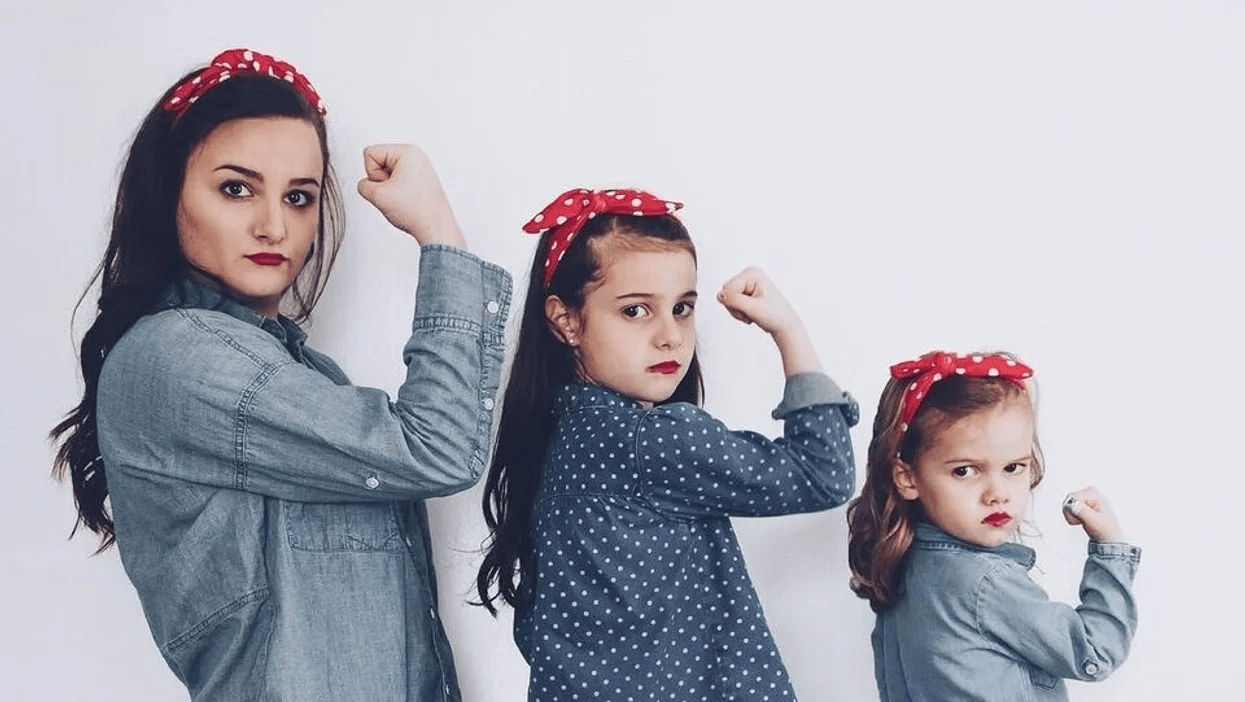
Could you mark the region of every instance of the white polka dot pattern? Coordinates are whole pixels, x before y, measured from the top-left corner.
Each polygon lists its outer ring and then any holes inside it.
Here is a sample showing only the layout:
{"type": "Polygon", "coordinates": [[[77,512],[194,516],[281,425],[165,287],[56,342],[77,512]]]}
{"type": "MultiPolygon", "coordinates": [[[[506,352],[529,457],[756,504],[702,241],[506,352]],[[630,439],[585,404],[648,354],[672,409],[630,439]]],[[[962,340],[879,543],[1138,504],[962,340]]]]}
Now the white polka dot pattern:
{"type": "Polygon", "coordinates": [[[561,194],[523,226],[523,232],[539,234],[556,227],[543,267],[544,286],[548,287],[560,261],[576,235],[588,221],[598,214],[627,214],[637,216],[657,216],[670,214],[682,207],[682,203],[663,200],[642,190],[630,189],[593,190],[578,188],[561,194]]]}
{"type": "Polygon", "coordinates": [[[970,356],[963,353],[950,353],[942,351],[933,351],[914,359],[893,365],[890,369],[892,377],[899,379],[913,378],[905,392],[901,405],[901,422],[905,430],[916,414],[922,402],[933,384],[952,374],[970,377],[1004,377],[1024,391],[1023,380],[1034,375],[1031,368],[1006,354],[979,354],[970,356]]]}
{"type": "Polygon", "coordinates": [[[754,432],[732,432],[700,408],[680,403],[650,409],[600,386],[573,385],[562,389],[558,399],[558,421],[535,515],[536,585],[524,585],[527,604],[516,609],[515,640],[531,667],[529,700],[697,701],[794,699],[794,693],[751,582],[728,516],[756,516],[820,510],[843,504],[854,491],[854,460],[843,405],[818,405],[796,409],[785,417],[785,437],[772,441],[754,432]]]}
{"type": "Polygon", "coordinates": [[[162,106],[164,110],[177,114],[186,109],[214,86],[229,79],[233,73],[254,73],[279,78],[293,84],[313,108],[324,116],[327,112],[323,102],[307,78],[291,65],[266,54],[242,48],[223,51],[215,56],[208,66],[191,78],[175,87],[172,93],[162,106]]]}

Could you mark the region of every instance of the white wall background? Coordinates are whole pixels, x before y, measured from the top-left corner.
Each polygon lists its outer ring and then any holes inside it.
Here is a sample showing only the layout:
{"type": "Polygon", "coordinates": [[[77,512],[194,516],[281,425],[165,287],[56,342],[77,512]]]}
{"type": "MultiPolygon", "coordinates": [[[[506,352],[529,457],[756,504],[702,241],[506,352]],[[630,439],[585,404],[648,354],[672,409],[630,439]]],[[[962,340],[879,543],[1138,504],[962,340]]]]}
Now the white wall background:
{"type": "MultiPolygon", "coordinates": [[[[0,698],[11,700],[174,700],[186,697],[159,657],[114,551],[91,559],[92,539],[65,540],[73,516],[69,490],[48,478],[51,450],[42,437],[79,397],[69,312],[103,250],[110,201],[127,143],[143,114],[171,81],[225,47],[248,45],[290,60],[305,71],[326,99],[338,171],[349,195],[350,234],[312,335],[359,383],[396,388],[419,252],[353,194],[364,144],[394,140],[419,142],[432,155],[475,251],[520,273],[534,246],[518,227],[562,188],[634,184],[687,203],[684,214],[701,251],[702,293],[751,262],[764,266],[802,310],[832,374],[861,398],[867,414],[854,436],[862,457],[887,364],[931,348],[1008,348],[1036,366],[1042,388],[1041,425],[1050,470],[1035,502],[1040,579],[1056,598],[1074,598],[1085,537],[1058,521],[1062,493],[1092,483],[1103,488],[1145,555],[1136,588],[1142,620],[1129,663],[1104,684],[1071,684],[1074,700],[1224,699],[1234,695],[1242,626],[1235,509],[1242,490],[1240,375],[1245,159],[1245,9],[1233,2],[766,2],[646,0],[609,4],[547,0],[218,3],[29,3],[0,0],[0,198],[4,215],[0,294],[5,303],[0,430],[9,496],[0,512],[0,698]]],[[[868,607],[848,590],[842,509],[817,515],[738,522],[749,565],[802,700],[873,700],[868,607]]],[[[461,604],[474,574],[482,532],[477,490],[432,504],[445,613],[468,701],[523,700],[527,670],[511,643],[509,625],[461,604]]],[[[733,425],[777,431],[767,414],[782,389],[778,359],[764,336],[705,304],[699,321],[711,409],[733,425]]]]}

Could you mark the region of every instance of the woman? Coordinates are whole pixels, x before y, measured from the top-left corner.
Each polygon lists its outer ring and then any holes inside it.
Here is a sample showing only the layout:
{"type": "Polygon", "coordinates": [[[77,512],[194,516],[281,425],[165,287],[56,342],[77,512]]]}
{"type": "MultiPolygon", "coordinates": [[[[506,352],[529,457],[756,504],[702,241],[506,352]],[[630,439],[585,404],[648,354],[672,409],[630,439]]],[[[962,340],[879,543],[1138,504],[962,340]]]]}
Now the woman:
{"type": "Polygon", "coordinates": [[[51,435],[61,442],[54,471],[72,478],[80,523],[101,536],[101,551],[115,542],[164,658],[196,700],[457,700],[459,695],[449,643],[439,622],[424,498],[454,493],[475,484],[486,458],[510,292],[508,273],[465,252],[462,235],[428,158],[411,146],[368,147],[360,194],[422,246],[412,335],[404,347],[407,377],[394,400],[377,390],[352,386],[333,360],[307,347],[297,321],[305,319],[319,295],[338,247],[341,204],[329,161],[322,106],[311,84],[291,66],[254,51],[226,51],[167,91],[137,132],[120,182],[108,249],[97,273],[101,283],[98,315],[81,343],[85,396],[51,435]]]}

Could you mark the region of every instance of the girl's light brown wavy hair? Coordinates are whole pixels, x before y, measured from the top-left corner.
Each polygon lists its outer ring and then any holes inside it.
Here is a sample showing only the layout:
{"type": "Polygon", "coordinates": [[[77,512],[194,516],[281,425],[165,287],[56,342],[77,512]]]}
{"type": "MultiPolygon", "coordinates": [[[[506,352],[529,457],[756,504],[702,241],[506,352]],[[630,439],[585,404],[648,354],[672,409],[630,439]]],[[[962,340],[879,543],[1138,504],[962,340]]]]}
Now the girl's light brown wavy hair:
{"type": "MultiPolygon", "coordinates": [[[[911,545],[921,510],[919,502],[906,500],[898,493],[893,474],[897,458],[911,467],[942,430],[965,416],[1016,399],[1032,402],[1030,395],[1010,381],[1000,378],[978,378],[955,375],[933,384],[905,433],[901,426],[901,405],[904,393],[911,380],[891,378],[883,390],[874,422],[872,438],[868,450],[865,481],[861,494],[846,508],[849,527],[848,559],[852,575],[849,586],[859,596],[868,600],[874,612],[881,613],[895,604],[901,596],[902,562],[911,545]]],[[[1044,475],[1044,461],[1037,437],[1035,423],[1030,488],[1036,487],[1044,475]]]]}

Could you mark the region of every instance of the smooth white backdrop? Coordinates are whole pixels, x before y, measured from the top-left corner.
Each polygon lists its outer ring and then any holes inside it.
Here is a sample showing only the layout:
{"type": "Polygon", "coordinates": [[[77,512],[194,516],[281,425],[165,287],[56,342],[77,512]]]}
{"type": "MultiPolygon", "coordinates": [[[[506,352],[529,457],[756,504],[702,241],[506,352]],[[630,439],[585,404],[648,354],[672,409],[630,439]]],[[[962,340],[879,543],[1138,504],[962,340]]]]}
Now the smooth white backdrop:
{"type": "MultiPolygon", "coordinates": [[[[1235,436],[1240,436],[1241,272],[1245,146],[1245,9],[1233,2],[765,2],[646,0],[610,4],[561,1],[146,3],[127,1],[35,4],[0,0],[0,195],[4,216],[0,290],[6,303],[1,436],[9,496],[0,514],[3,562],[0,596],[0,697],[11,700],[174,700],[186,697],[157,653],[114,550],[91,559],[92,538],[65,540],[74,514],[68,488],[52,481],[46,431],[81,397],[73,346],[90,316],[90,299],[71,336],[70,310],[102,252],[119,163],[143,114],[170,83],[223,48],[248,45],[292,61],[309,75],[328,103],[332,147],[348,201],[349,237],[312,330],[313,344],[336,357],[357,382],[394,390],[402,377],[400,350],[410,318],[418,249],[354,195],[365,144],[414,140],[431,153],[474,250],[522,277],[534,244],[518,227],[554,195],[573,186],[634,185],[688,203],[683,215],[700,249],[702,296],[747,264],[763,265],[802,311],[832,375],[861,399],[866,417],[854,433],[861,468],[876,399],[890,363],[932,348],[1013,350],[1036,367],[1041,388],[1040,425],[1050,470],[1033,503],[1037,577],[1056,598],[1074,601],[1085,537],[1060,523],[1057,504],[1065,491],[1096,483],[1108,495],[1144,556],[1136,588],[1142,619],[1130,661],[1104,684],[1070,684],[1076,700],[1223,699],[1233,694],[1242,619],[1238,595],[1236,498],[1245,486],[1235,436]]],[[[845,517],[841,511],[737,523],[750,569],[801,700],[875,700],[868,637],[873,615],[847,588],[845,517]]],[[[465,605],[483,535],[478,489],[431,503],[443,606],[467,701],[524,700],[526,668],[510,640],[510,622],[465,605]]],[[[768,339],[706,303],[698,319],[710,409],[734,426],[778,432],[767,413],[781,393],[781,369],[768,339]]]]}

